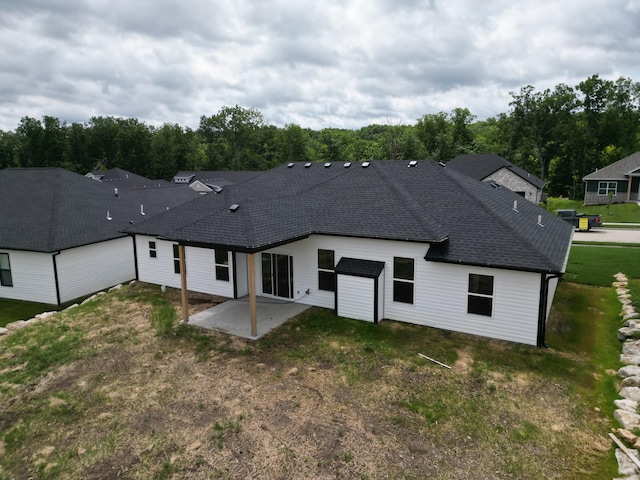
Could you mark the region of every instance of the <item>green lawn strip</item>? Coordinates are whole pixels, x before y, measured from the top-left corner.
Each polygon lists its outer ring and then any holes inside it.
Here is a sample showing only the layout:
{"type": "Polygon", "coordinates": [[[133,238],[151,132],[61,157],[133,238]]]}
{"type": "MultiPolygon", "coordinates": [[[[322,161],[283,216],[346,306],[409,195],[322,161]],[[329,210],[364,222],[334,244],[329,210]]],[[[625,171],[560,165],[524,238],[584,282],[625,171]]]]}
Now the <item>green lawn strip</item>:
{"type": "Polygon", "coordinates": [[[623,272],[630,278],[640,278],[640,250],[633,247],[582,246],[578,245],[571,249],[566,273],[564,277],[566,281],[605,287],[609,287],[615,279],[613,277],[614,273],[623,272]]]}
{"type": "Polygon", "coordinates": [[[47,311],[58,311],[62,308],[57,305],[29,302],[0,298],[0,327],[6,326],[6,324],[19,320],[27,320],[34,317],[37,314],[47,311]]]}

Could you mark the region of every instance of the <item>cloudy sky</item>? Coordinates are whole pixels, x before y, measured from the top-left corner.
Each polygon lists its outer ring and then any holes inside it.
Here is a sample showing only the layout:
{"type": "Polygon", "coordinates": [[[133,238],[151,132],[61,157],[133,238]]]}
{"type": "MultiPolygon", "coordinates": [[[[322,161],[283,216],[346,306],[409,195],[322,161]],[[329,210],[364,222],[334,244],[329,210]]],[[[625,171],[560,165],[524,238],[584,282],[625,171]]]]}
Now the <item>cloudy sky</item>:
{"type": "Polygon", "coordinates": [[[540,91],[563,82],[573,87],[593,74],[613,80],[623,76],[640,82],[640,0],[182,0],[0,0],[0,130],[14,130],[22,117],[54,116],[65,122],[86,122],[93,116],[135,117],[151,125],[175,123],[197,129],[201,115],[213,115],[224,106],[256,107],[268,123],[279,126],[291,123],[315,129],[330,127],[359,128],[373,123],[412,124],[422,115],[466,107],[480,120],[509,110],[510,93],[530,84],[540,91]]]}

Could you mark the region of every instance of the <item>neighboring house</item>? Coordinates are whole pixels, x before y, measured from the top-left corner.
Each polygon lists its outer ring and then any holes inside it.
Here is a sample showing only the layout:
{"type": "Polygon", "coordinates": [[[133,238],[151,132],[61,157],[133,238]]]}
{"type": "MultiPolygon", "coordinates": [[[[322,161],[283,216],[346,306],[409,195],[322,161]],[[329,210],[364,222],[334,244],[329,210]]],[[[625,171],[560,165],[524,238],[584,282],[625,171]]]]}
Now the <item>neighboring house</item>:
{"type": "Polygon", "coordinates": [[[484,182],[493,182],[505,187],[536,204],[541,201],[542,189],[546,183],[517,166],[495,154],[467,154],[461,155],[449,161],[446,165],[468,176],[484,182]]]}
{"type": "MultiPolygon", "coordinates": [[[[544,345],[546,320],[560,275],[565,271],[573,230],[570,225],[509,190],[478,181],[432,161],[375,161],[360,163],[292,163],[272,169],[214,195],[209,195],[125,229],[135,237],[138,278],[142,281],[180,288],[184,280],[188,290],[236,298],[248,295],[254,306],[256,295],[334,309],[337,315],[374,322],[389,319],[527,344],[544,345]]],[[[257,320],[254,308],[251,319],[253,333],[257,320]]]]}
{"type": "Polygon", "coordinates": [[[254,171],[180,171],[173,178],[174,184],[187,184],[193,189],[200,193],[219,192],[221,188],[230,185],[241,183],[261,173],[254,171]]]}
{"type": "Polygon", "coordinates": [[[113,168],[109,170],[99,170],[87,173],[85,176],[89,178],[110,184],[114,187],[127,188],[149,188],[170,186],[170,183],[165,180],[152,180],[137,174],[118,168],[113,168]]]}
{"type": "Polygon", "coordinates": [[[585,185],[584,205],[630,202],[640,202],[640,151],[631,155],[583,177],[585,185]]]}
{"type": "Polygon", "coordinates": [[[118,188],[60,168],[0,169],[0,298],[4,298],[55,304],[64,303],[136,277],[134,247],[130,237],[119,232],[123,227],[134,225],[142,220],[199,196],[189,188],[171,186],[160,188],[118,188]]]}

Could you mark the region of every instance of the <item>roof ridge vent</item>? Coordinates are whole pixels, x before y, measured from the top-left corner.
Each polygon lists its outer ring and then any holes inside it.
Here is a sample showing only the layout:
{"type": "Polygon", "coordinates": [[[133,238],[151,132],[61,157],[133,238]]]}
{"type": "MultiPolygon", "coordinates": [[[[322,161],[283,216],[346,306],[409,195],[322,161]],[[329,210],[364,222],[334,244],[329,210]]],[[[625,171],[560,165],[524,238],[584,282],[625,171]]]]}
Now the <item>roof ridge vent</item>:
{"type": "Polygon", "coordinates": [[[305,163],[304,167],[307,168],[311,167],[311,162],[306,162],[308,163],[305,163]]]}
{"type": "Polygon", "coordinates": [[[408,167],[416,167],[418,162],[416,161],[418,160],[411,160],[408,165],[408,167]]]}
{"type": "Polygon", "coordinates": [[[364,161],[366,162],[362,162],[362,168],[366,168],[369,167],[370,163],[369,161],[364,161]]]}

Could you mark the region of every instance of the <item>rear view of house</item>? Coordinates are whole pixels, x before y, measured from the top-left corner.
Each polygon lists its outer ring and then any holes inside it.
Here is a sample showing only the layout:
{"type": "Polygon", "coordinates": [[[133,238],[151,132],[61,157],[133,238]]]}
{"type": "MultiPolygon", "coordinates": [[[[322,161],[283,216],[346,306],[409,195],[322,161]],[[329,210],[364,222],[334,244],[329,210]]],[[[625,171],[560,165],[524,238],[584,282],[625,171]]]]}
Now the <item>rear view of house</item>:
{"type": "Polygon", "coordinates": [[[432,161],[375,161],[359,163],[290,163],[262,173],[242,183],[228,187],[126,229],[135,239],[139,280],[181,288],[184,281],[189,290],[236,298],[261,296],[332,309],[340,316],[374,322],[389,319],[533,345],[543,345],[547,317],[557,282],[565,269],[573,230],[571,226],[513,192],[478,181],[432,161]]]}

